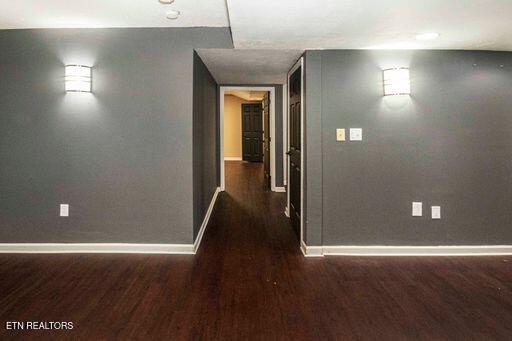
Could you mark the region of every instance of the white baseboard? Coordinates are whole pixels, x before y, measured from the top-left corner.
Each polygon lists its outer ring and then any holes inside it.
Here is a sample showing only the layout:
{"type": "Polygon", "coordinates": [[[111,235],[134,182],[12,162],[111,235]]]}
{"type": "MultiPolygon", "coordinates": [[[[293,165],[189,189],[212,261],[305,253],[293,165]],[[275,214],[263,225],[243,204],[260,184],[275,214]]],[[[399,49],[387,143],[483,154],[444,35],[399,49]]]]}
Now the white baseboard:
{"type": "MultiPolygon", "coordinates": [[[[325,246],[321,247],[323,255],[358,256],[489,256],[512,255],[512,245],[471,245],[467,246],[325,246]]],[[[306,254],[309,254],[309,247],[306,246],[306,254]]]]}
{"type": "Polygon", "coordinates": [[[214,193],[211,201],[203,221],[199,232],[194,243],[193,250],[195,254],[199,248],[201,242],[212,212],[220,190],[221,192],[220,187],[217,187],[214,193]]]}
{"type": "Polygon", "coordinates": [[[305,241],[301,241],[301,249],[305,257],[322,257],[324,256],[322,248],[322,246],[308,246],[303,242],[305,241]]]}
{"type": "Polygon", "coordinates": [[[199,247],[205,230],[214,207],[220,188],[217,188],[214,194],[198,235],[194,244],[149,244],[127,243],[0,243],[0,253],[93,253],[103,253],[156,254],[195,254],[199,247]]]}
{"type": "Polygon", "coordinates": [[[227,161],[242,161],[242,157],[224,157],[224,160],[227,161]]]}
{"type": "Polygon", "coordinates": [[[272,190],[272,191],[277,192],[286,192],[286,188],[284,187],[274,187],[272,190]]]}
{"type": "Polygon", "coordinates": [[[134,253],[157,254],[194,254],[194,244],[144,244],[122,243],[2,243],[0,246],[0,253],[134,253]]]}

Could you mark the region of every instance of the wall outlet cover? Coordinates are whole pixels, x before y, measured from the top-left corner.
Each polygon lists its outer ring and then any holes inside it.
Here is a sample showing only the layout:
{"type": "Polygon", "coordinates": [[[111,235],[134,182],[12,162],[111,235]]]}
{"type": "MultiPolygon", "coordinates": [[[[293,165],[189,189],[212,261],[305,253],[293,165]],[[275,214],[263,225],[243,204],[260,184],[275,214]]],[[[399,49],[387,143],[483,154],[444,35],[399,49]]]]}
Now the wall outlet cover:
{"type": "Polygon", "coordinates": [[[441,207],[439,206],[432,206],[431,209],[431,213],[432,219],[441,219],[441,207]]]}
{"type": "Polygon", "coordinates": [[[362,128],[351,128],[350,131],[350,140],[353,141],[362,141],[363,139],[363,133],[362,128]]]}
{"type": "Polygon", "coordinates": [[[345,129],[339,128],[337,130],[336,128],[336,133],[337,141],[345,141],[346,139],[345,129]]]}
{"type": "Polygon", "coordinates": [[[63,217],[68,217],[69,215],[69,204],[61,204],[60,207],[60,216],[63,217]]]}
{"type": "Polygon", "coordinates": [[[415,217],[421,217],[422,215],[422,202],[413,202],[412,205],[412,216],[415,217]]]}

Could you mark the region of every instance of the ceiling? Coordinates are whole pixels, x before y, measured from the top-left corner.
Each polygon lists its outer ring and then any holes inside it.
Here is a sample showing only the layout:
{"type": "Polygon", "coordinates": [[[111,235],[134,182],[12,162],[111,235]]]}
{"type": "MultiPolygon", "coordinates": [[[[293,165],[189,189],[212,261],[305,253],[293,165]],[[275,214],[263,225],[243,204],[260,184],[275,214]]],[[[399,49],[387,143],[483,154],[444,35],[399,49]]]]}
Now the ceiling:
{"type": "Polygon", "coordinates": [[[199,49],[198,53],[216,80],[220,84],[281,84],[285,82],[287,73],[290,68],[298,59],[303,52],[300,50],[261,50],[239,49],[199,49]]]}
{"type": "Polygon", "coordinates": [[[175,0],[174,4],[164,5],[157,0],[88,0],[84,1],[64,0],[0,0],[0,29],[45,28],[94,28],[117,27],[193,27],[197,26],[220,27],[228,27],[229,23],[225,0],[175,0]],[[166,18],[166,13],[171,10],[180,10],[181,16],[176,20],[170,20],[166,18]]]}
{"type": "Polygon", "coordinates": [[[235,48],[281,49],[380,49],[407,48],[512,50],[512,0],[395,0],[391,1],[373,0],[312,0],[308,1],[286,0],[267,0],[251,1],[227,0],[233,37],[235,48]],[[431,31],[441,33],[439,39],[427,42],[418,42],[415,38],[416,34],[431,31]]]}
{"type": "Polygon", "coordinates": [[[512,0],[396,0],[389,2],[378,0],[316,0],[312,1],[282,0],[176,0],[170,5],[163,5],[157,0],[90,0],[84,1],[62,0],[0,0],[0,29],[32,28],[101,27],[231,27],[235,48],[254,49],[373,49],[405,48],[512,50],[512,0]],[[432,31],[440,33],[439,39],[425,42],[416,41],[415,34],[432,31]],[[166,12],[171,9],[179,10],[181,14],[177,20],[166,20],[166,12]]]}

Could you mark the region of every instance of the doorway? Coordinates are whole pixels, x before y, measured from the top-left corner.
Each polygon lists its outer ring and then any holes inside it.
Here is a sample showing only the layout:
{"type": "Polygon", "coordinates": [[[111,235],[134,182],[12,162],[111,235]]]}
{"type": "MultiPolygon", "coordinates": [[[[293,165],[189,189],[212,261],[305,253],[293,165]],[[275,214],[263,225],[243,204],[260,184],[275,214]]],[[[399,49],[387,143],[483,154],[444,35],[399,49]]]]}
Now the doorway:
{"type": "MultiPolygon", "coordinates": [[[[267,167],[269,175],[269,183],[271,191],[282,191],[276,188],[276,170],[275,153],[276,153],[274,140],[275,132],[275,88],[267,86],[220,86],[219,96],[220,108],[220,118],[219,122],[220,134],[220,190],[225,192],[225,161],[234,160],[244,160],[244,155],[237,156],[225,155],[230,152],[225,151],[226,142],[225,130],[226,116],[226,108],[229,103],[226,103],[226,94],[230,94],[234,92],[264,92],[266,95],[266,112],[264,98],[258,101],[258,107],[252,106],[254,103],[247,107],[247,120],[252,119],[253,122],[248,122],[248,130],[252,130],[256,124],[254,121],[258,119],[258,114],[254,114],[259,110],[260,114],[259,119],[261,119],[261,133],[257,132],[261,137],[259,142],[252,140],[252,145],[248,142],[247,147],[249,151],[257,145],[261,146],[261,154],[253,159],[265,163],[265,158],[268,157],[267,167]]],[[[257,153],[247,153],[247,158],[254,158],[248,155],[259,154],[257,153]]],[[[242,119],[240,125],[240,132],[242,132],[242,119]]],[[[244,117],[241,113],[241,118],[244,117]]],[[[243,112],[244,108],[241,106],[243,112]]]]}
{"type": "Polygon", "coordinates": [[[244,103],[241,105],[242,125],[242,161],[259,162],[263,162],[263,143],[264,139],[263,134],[263,107],[262,103],[244,103]]]}

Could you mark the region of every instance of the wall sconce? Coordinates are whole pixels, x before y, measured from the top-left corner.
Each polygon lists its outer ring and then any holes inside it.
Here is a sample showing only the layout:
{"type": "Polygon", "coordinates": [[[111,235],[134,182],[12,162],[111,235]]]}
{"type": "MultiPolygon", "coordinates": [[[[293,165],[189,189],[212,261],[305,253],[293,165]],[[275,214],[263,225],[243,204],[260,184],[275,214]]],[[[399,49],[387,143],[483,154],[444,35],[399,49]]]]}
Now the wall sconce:
{"type": "Polygon", "coordinates": [[[395,68],[383,70],[384,96],[395,95],[410,95],[411,92],[410,87],[410,74],[408,68],[395,68]]]}
{"type": "Polygon", "coordinates": [[[66,92],[86,92],[90,93],[92,89],[92,68],[87,66],[77,65],[66,65],[65,70],[65,86],[66,92]]]}

